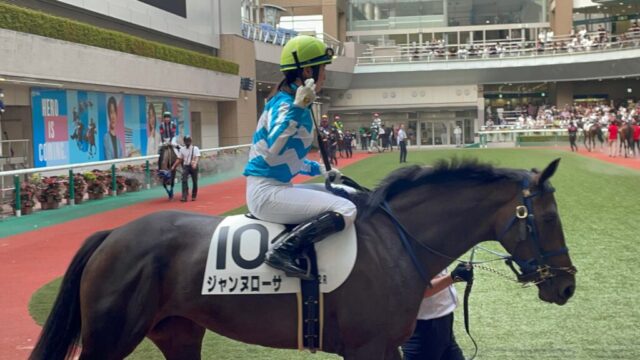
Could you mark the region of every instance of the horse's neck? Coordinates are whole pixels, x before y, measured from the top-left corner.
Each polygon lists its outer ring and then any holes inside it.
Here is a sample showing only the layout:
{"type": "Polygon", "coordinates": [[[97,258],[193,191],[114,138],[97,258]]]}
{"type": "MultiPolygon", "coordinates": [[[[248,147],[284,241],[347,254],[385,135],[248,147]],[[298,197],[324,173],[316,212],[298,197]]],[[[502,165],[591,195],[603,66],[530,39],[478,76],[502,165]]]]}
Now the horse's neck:
{"type": "Polygon", "coordinates": [[[514,198],[517,186],[514,182],[501,181],[496,183],[488,184],[465,186],[463,182],[448,184],[427,185],[410,190],[403,194],[397,195],[391,202],[391,207],[399,220],[418,242],[448,256],[446,257],[436,255],[418,244],[413,245],[431,277],[435,275],[474,246],[483,241],[496,238],[496,216],[505,203],[514,198]]]}

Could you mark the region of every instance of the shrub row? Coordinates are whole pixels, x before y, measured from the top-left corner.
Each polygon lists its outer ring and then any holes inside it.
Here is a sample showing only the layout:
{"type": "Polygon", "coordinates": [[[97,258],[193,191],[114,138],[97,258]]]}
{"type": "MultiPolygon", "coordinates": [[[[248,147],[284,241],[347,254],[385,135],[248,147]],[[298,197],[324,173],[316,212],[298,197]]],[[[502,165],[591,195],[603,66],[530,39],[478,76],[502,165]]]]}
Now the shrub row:
{"type": "Polygon", "coordinates": [[[147,40],[119,32],[104,29],[76,21],[50,15],[41,12],[12,5],[0,1],[0,28],[38,35],[51,38],[108,49],[132,54],[225,73],[237,75],[239,70],[239,65],[216,57],[147,40]]]}
{"type": "Polygon", "coordinates": [[[522,136],[519,138],[521,143],[522,142],[555,142],[557,141],[562,142],[566,142],[570,141],[568,135],[535,135],[533,136],[522,136]]]}

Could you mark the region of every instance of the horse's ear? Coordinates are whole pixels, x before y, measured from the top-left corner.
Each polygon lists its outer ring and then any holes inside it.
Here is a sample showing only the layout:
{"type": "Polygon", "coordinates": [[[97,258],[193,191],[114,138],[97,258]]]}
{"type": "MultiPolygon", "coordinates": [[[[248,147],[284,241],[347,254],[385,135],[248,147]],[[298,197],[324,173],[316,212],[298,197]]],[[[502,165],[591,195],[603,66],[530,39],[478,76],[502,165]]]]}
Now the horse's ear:
{"type": "Polygon", "coordinates": [[[540,186],[545,183],[548,179],[552,177],[557,169],[558,166],[561,158],[557,158],[548,165],[542,172],[538,179],[538,180],[537,184],[540,186]]]}

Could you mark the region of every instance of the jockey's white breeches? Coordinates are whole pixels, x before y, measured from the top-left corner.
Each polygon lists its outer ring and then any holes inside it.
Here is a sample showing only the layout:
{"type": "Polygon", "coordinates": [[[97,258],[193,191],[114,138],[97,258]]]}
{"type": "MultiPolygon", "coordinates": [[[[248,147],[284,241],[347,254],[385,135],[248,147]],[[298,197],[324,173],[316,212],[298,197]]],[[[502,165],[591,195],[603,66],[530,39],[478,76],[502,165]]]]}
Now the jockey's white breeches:
{"type": "MultiPolygon", "coordinates": [[[[325,189],[324,184],[299,184],[283,183],[276,180],[263,177],[247,176],[247,183],[246,198],[249,211],[258,218],[262,220],[284,224],[300,224],[326,211],[335,211],[343,216],[346,227],[350,226],[355,220],[357,213],[356,205],[346,199],[332,194],[325,189]]],[[[351,192],[356,190],[338,185],[334,185],[351,192]]]]}

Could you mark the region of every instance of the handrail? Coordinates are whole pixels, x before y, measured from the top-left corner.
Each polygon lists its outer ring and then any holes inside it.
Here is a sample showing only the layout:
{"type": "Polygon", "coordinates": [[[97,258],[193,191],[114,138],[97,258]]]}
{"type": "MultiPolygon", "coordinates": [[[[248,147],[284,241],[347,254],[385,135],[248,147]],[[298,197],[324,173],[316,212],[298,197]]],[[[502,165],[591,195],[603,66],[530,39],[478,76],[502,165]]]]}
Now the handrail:
{"type": "MultiPolygon", "coordinates": [[[[423,43],[415,42],[407,43],[396,45],[387,45],[377,46],[369,45],[365,51],[365,52],[379,48],[401,47],[420,46],[436,46],[440,44],[449,47],[466,47],[474,45],[512,44],[533,43],[543,42],[541,43],[550,44],[556,42],[569,41],[575,38],[579,38],[582,36],[577,34],[575,35],[554,35],[547,40],[543,41],[537,39],[525,41],[525,37],[513,38],[491,39],[476,40],[464,43],[451,44],[449,43],[443,43],[442,40],[424,41],[423,43]]],[[[607,38],[622,37],[623,35],[630,36],[633,36],[637,33],[633,31],[628,31],[623,34],[610,34],[605,32],[604,35],[607,38]]],[[[603,32],[596,31],[587,33],[584,35],[593,38],[600,38],[603,32]]],[[[639,31],[637,35],[640,35],[639,31]]]]}
{"type": "Polygon", "coordinates": [[[30,139],[16,139],[12,140],[0,140],[0,144],[7,143],[17,143],[26,142],[30,142],[30,139]]]}
{"type": "MultiPolygon", "coordinates": [[[[284,31],[280,31],[277,29],[264,29],[258,24],[243,22],[241,31],[242,36],[250,40],[259,41],[272,44],[274,45],[283,46],[293,37],[293,34],[298,32],[284,31]]],[[[343,43],[326,33],[318,34],[324,43],[334,48],[335,55],[344,56],[345,51],[343,43]]]]}
{"type": "Polygon", "coordinates": [[[478,131],[478,135],[491,134],[501,134],[520,133],[543,132],[567,133],[568,129],[556,128],[539,128],[517,129],[507,129],[500,130],[482,130],[478,131]]]}
{"type": "MultiPolygon", "coordinates": [[[[7,176],[22,175],[43,172],[49,172],[81,168],[110,165],[122,163],[136,162],[141,161],[157,159],[160,156],[156,155],[151,155],[136,157],[99,161],[55,166],[36,168],[31,168],[7,171],[0,172],[0,176],[7,176]]],[[[250,147],[252,144],[242,144],[244,145],[239,145],[215,148],[203,149],[199,152],[204,153],[217,151],[232,150],[250,147]]]]}
{"type": "MultiPolygon", "coordinates": [[[[596,52],[607,52],[640,47],[640,33],[637,38],[605,43],[595,43],[586,48],[581,45],[575,46],[555,46],[553,42],[548,42],[546,47],[506,47],[499,49],[493,49],[494,53],[490,53],[488,47],[473,49],[477,51],[472,53],[467,49],[451,53],[448,48],[457,48],[458,46],[447,45],[433,46],[399,46],[394,48],[398,53],[391,55],[361,56],[357,58],[357,65],[363,66],[370,65],[376,65],[380,63],[406,63],[460,61],[471,61],[489,59],[506,59],[539,57],[596,52]]],[[[534,44],[534,42],[528,42],[523,44],[534,44]]],[[[395,50],[387,47],[387,51],[395,50]]]]}

